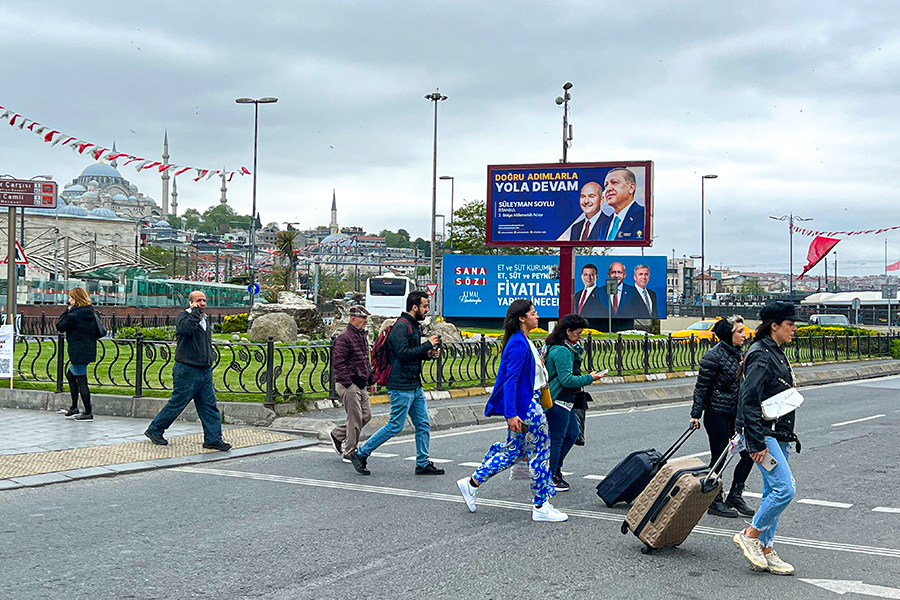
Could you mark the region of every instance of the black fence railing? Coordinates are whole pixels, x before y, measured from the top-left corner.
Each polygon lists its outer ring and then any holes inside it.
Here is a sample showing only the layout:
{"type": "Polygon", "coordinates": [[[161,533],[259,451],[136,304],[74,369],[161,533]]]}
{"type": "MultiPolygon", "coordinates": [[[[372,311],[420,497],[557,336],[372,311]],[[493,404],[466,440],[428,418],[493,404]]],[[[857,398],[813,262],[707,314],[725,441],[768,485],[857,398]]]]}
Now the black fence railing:
{"type": "MultiPolygon", "coordinates": [[[[266,343],[215,343],[214,385],[218,393],[263,395],[267,405],[309,395],[336,397],[332,366],[333,341],[319,345],[276,345],[271,339],[266,343]]],[[[608,369],[611,375],[644,374],[696,370],[701,356],[711,347],[710,339],[628,338],[618,335],[614,339],[585,337],[582,341],[586,349],[584,371],[608,369]]],[[[136,339],[104,339],[99,342],[97,361],[89,366],[89,382],[96,386],[127,389],[139,398],[147,391],[166,392],[172,389],[171,373],[175,351],[175,342],[146,341],[139,332],[136,339]]],[[[500,362],[501,350],[499,341],[482,336],[464,343],[443,343],[441,355],[423,366],[423,383],[441,390],[468,385],[492,386],[500,362]]],[[[797,338],[785,347],[788,358],[795,363],[851,360],[890,356],[891,341],[900,337],[877,334],[864,336],[829,336],[797,338]]],[[[55,384],[57,391],[62,392],[67,363],[64,336],[24,335],[18,339],[16,353],[16,374],[25,380],[55,384]]]]}
{"type": "MultiPolygon", "coordinates": [[[[146,315],[132,316],[127,313],[124,317],[113,315],[101,315],[101,320],[110,334],[114,336],[120,328],[136,327],[147,328],[161,328],[174,327],[176,317],[168,315],[146,315]]],[[[58,316],[43,313],[39,316],[19,316],[20,335],[29,336],[49,336],[57,334],[56,324],[58,316]]],[[[222,314],[214,315],[208,314],[209,318],[214,325],[221,325],[224,319],[222,314]]]]}

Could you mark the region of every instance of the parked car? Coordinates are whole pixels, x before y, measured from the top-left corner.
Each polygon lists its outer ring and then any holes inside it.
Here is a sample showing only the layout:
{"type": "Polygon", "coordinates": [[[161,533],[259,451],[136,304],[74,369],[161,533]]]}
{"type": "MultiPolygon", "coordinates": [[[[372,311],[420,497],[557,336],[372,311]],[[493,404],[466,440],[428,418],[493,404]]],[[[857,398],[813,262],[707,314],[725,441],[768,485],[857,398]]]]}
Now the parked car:
{"type": "MultiPolygon", "coordinates": [[[[703,339],[713,341],[715,337],[712,331],[714,325],[720,318],[713,320],[705,320],[694,323],[685,329],[674,332],[671,335],[673,339],[683,342],[689,341],[692,335],[698,340],[703,339]]],[[[754,334],[754,330],[744,324],[744,330],[746,339],[751,340],[754,334]]]]}
{"type": "Polygon", "coordinates": [[[830,325],[843,326],[849,326],[851,325],[847,316],[838,314],[815,314],[810,316],[809,321],[809,325],[815,325],[826,326],[830,325]]]}

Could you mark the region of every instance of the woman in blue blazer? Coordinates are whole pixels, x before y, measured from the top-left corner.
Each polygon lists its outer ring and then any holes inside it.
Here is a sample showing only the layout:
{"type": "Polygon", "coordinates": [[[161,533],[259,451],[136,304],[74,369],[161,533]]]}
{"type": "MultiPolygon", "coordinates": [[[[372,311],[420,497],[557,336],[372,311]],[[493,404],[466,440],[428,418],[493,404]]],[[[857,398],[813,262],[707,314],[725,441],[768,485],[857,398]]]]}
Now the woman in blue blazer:
{"type": "Polygon", "coordinates": [[[528,338],[528,333],[538,326],[538,316],[530,300],[520,299],[511,303],[504,322],[503,350],[495,384],[485,409],[485,416],[500,415],[506,418],[508,427],[507,441],[492,444],[481,465],[472,475],[457,482],[469,510],[476,512],[476,496],[481,485],[491,477],[512,466],[528,452],[532,475],[532,490],[534,501],[532,516],[534,521],[562,522],[567,520],[568,516],[551,505],[549,501],[555,494],[549,467],[550,436],[547,421],[540,403],[540,389],[548,384],[547,372],[536,348],[528,338]]]}

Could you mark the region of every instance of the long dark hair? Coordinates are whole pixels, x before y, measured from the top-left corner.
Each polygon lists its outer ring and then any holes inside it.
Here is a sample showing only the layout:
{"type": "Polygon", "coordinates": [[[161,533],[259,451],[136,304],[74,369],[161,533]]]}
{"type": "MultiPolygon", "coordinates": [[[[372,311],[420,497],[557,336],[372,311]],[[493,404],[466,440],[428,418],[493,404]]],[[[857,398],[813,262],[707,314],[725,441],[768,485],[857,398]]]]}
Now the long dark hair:
{"type": "Polygon", "coordinates": [[[576,314],[568,314],[562,317],[552,332],[548,336],[545,343],[548,347],[556,345],[562,344],[568,339],[567,335],[570,330],[586,329],[589,325],[588,321],[583,316],[576,314]]]}
{"type": "Polygon", "coordinates": [[[771,330],[773,325],[782,321],[771,320],[767,320],[762,322],[756,329],[754,335],[754,340],[756,341],[771,336],[771,330]]]}
{"type": "Polygon", "coordinates": [[[517,299],[510,304],[504,322],[504,336],[501,344],[505,346],[511,336],[521,329],[519,318],[524,316],[531,310],[533,306],[531,301],[526,299],[517,299]]]}

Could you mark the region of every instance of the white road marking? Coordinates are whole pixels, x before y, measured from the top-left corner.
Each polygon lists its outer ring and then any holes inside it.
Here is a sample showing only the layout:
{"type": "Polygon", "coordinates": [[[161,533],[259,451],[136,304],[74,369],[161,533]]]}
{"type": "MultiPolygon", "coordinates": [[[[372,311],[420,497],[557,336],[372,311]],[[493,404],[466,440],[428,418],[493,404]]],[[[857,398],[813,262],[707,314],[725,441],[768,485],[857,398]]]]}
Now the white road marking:
{"type": "Polygon", "coordinates": [[[393,458],[399,456],[397,455],[399,454],[378,452],[376,451],[377,452],[372,452],[371,457],[382,458],[393,458]]]}
{"type": "MultiPolygon", "coordinates": [[[[314,487],[336,489],[456,503],[464,503],[463,497],[455,495],[414,490],[303,478],[191,466],[184,466],[171,469],[176,472],[248,479],[314,487]]],[[[893,558],[900,558],[900,549],[885,548],[790,537],[779,536],[778,540],[780,544],[809,548],[893,558]]],[[[623,519],[622,513],[611,513],[589,510],[566,510],[570,516],[612,522],[620,525],[623,519]]],[[[522,503],[488,499],[479,496],[478,505],[484,507],[492,507],[523,511],[531,511],[533,506],[531,502],[522,503]]],[[[734,534],[734,530],[698,526],[693,531],[699,534],[718,537],[731,538],[734,534]]]]}
{"type": "Polygon", "coordinates": [[[462,462],[458,464],[461,466],[477,468],[483,465],[481,464],[483,463],[467,462],[462,462]]]}
{"type": "Polygon", "coordinates": [[[306,451],[326,453],[335,453],[334,447],[331,443],[326,446],[310,446],[300,449],[306,451]]]}
{"type": "Polygon", "coordinates": [[[895,513],[900,514],[900,508],[882,507],[876,507],[872,509],[872,512],[891,513],[895,513]]]}
{"type": "MultiPolygon", "coordinates": [[[[450,459],[429,458],[430,461],[436,464],[450,463],[454,461],[450,459]]],[[[407,457],[402,460],[410,461],[414,461],[418,458],[415,456],[407,457]]]]}
{"type": "Polygon", "coordinates": [[[743,494],[744,496],[761,499],[763,494],[744,490],[743,494]]]}
{"type": "Polygon", "coordinates": [[[604,477],[606,476],[598,475],[587,475],[582,477],[585,479],[601,481],[606,478],[604,477]]]}
{"type": "Polygon", "coordinates": [[[842,422],[836,423],[831,425],[832,427],[836,427],[845,425],[858,423],[873,420],[887,416],[884,414],[879,414],[873,416],[842,422]]]}
{"type": "Polygon", "coordinates": [[[842,596],[847,593],[863,595],[889,599],[900,599],[900,589],[882,586],[866,584],[861,581],[835,580],[821,579],[809,579],[799,578],[800,581],[806,583],[828,590],[842,596]]]}
{"type": "Polygon", "coordinates": [[[799,499],[796,503],[838,508],[843,508],[845,509],[850,508],[854,505],[850,503],[833,502],[829,501],[818,500],[812,499],[799,499]]]}
{"type": "Polygon", "coordinates": [[[710,455],[712,453],[709,451],[704,451],[706,452],[701,452],[693,454],[673,457],[674,458],[698,458],[704,456],[710,455]]]}

